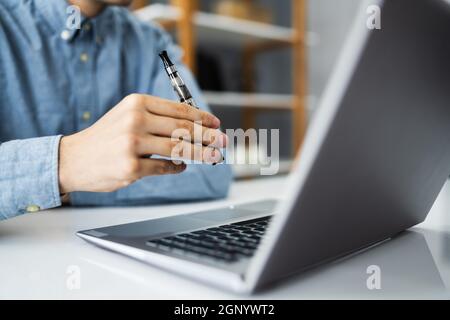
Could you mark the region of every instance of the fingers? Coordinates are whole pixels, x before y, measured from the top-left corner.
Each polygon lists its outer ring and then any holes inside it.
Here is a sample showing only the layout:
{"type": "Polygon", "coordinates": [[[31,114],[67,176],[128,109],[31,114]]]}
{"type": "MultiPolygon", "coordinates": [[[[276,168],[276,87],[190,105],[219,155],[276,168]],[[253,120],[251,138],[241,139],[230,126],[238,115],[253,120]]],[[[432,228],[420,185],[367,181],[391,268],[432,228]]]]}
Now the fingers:
{"type": "Polygon", "coordinates": [[[180,139],[194,143],[203,144],[203,145],[218,148],[225,148],[227,144],[227,136],[219,130],[209,128],[185,119],[177,119],[161,116],[150,114],[146,114],[146,133],[166,137],[170,137],[179,140],[180,139]]]}
{"type": "Polygon", "coordinates": [[[120,122],[127,133],[124,137],[125,149],[137,156],[144,156],[150,154],[155,154],[165,157],[198,161],[215,164],[223,161],[223,157],[219,149],[227,145],[227,136],[217,129],[220,125],[220,121],[212,114],[199,110],[188,105],[173,102],[152,96],[133,94],[125,98],[121,104],[125,107],[118,110],[129,110],[121,115],[120,122]]]}
{"type": "Polygon", "coordinates": [[[203,126],[216,129],[220,127],[220,120],[212,114],[192,107],[186,104],[178,103],[152,96],[134,94],[129,96],[125,99],[125,103],[135,106],[144,108],[149,112],[157,115],[180,119],[189,120],[193,122],[201,122],[203,126]]]}
{"type": "Polygon", "coordinates": [[[186,164],[182,163],[178,165],[174,163],[174,162],[170,160],[156,159],[139,159],[139,171],[138,175],[140,179],[147,176],[153,176],[174,174],[178,174],[183,172],[186,168],[186,164]]]}
{"type": "Polygon", "coordinates": [[[193,160],[213,164],[219,163],[223,161],[223,157],[220,151],[216,148],[206,147],[188,142],[186,141],[174,140],[170,138],[148,135],[149,136],[140,138],[137,144],[137,149],[138,155],[144,156],[150,154],[155,154],[166,157],[169,157],[173,159],[178,159],[193,160]]]}

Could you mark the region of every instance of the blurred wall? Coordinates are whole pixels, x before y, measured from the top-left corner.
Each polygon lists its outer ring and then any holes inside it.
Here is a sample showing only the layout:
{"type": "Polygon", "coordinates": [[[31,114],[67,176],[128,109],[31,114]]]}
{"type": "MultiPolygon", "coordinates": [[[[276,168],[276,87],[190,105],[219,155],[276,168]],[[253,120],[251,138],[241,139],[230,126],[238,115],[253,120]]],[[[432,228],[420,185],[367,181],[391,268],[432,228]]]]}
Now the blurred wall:
{"type": "Polygon", "coordinates": [[[353,21],[353,18],[361,1],[357,0],[313,0],[309,2],[309,16],[310,14],[309,29],[311,31],[312,45],[309,50],[310,66],[309,64],[310,82],[310,94],[317,98],[321,96],[328,79],[353,21]]]}
{"type": "MultiPolygon", "coordinates": [[[[308,2],[309,22],[308,20],[309,40],[309,89],[311,98],[310,102],[316,105],[322,93],[350,28],[355,14],[360,2],[359,0],[310,0],[308,2]]],[[[286,52],[279,52],[265,55],[258,64],[258,69],[260,74],[265,74],[261,78],[260,89],[264,91],[271,91],[284,93],[290,91],[291,87],[290,77],[287,73],[290,69],[290,55],[286,52]],[[277,61],[277,64],[269,63],[271,61],[277,61]]],[[[276,23],[281,25],[290,26],[291,22],[291,15],[290,0],[260,0],[259,2],[272,7],[276,16],[276,23]]]]}
{"type": "MultiPolygon", "coordinates": [[[[340,51],[353,21],[353,18],[360,3],[360,0],[309,0],[308,5],[309,19],[308,23],[309,37],[309,55],[308,59],[309,71],[309,105],[313,110],[317,108],[322,94],[340,51]]],[[[290,54],[287,49],[281,51],[262,55],[258,62],[259,90],[266,92],[289,93],[291,89],[291,74],[290,54]]],[[[290,123],[289,114],[273,116],[273,113],[266,116],[262,115],[258,122],[261,127],[274,127],[285,128],[281,133],[281,139],[289,143],[282,143],[282,154],[289,155],[290,137],[290,123]]],[[[291,0],[260,0],[259,2],[271,7],[276,15],[276,23],[285,26],[291,26],[291,0]]]]}

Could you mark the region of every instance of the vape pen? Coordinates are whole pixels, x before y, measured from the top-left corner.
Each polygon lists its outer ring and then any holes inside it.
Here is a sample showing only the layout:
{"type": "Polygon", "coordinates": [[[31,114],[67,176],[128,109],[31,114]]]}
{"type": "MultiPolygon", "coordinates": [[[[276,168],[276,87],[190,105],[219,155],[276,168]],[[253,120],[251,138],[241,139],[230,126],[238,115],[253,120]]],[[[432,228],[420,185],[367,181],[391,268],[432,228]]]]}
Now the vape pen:
{"type": "MultiPolygon", "coordinates": [[[[189,90],[179,74],[175,66],[168,56],[167,51],[162,51],[159,55],[162,60],[164,64],[165,69],[170,79],[173,88],[179,98],[181,103],[184,103],[196,108],[199,109],[189,90]]],[[[225,159],[222,155],[222,161],[225,161],[225,159]]],[[[217,163],[212,164],[216,165],[217,163]]]]}
{"type": "Polygon", "coordinates": [[[198,109],[198,107],[191,94],[189,90],[177,71],[175,66],[168,56],[167,51],[162,51],[159,55],[162,60],[164,64],[165,69],[170,79],[172,86],[174,90],[177,94],[180,99],[180,103],[185,103],[189,105],[198,109]]]}

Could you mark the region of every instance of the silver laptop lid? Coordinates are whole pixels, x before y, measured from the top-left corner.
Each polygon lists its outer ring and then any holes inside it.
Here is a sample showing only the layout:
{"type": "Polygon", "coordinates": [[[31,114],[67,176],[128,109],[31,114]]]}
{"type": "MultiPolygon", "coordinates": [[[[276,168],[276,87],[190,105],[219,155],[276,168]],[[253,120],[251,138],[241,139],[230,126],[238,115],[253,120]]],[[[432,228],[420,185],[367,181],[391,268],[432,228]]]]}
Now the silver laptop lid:
{"type": "Polygon", "coordinates": [[[397,0],[371,1],[363,3],[351,34],[328,86],[320,108],[307,135],[300,162],[291,177],[290,189],[293,197],[279,208],[281,214],[274,220],[265,243],[255,257],[247,274],[250,286],[256,287],[301,270],[354,251],[390,237],[424,220],[450,172],[450,7],[444,0],[397,0]],[[367,7],[377,4],[381,9],[381,30],[367,28],[367,7]]]}

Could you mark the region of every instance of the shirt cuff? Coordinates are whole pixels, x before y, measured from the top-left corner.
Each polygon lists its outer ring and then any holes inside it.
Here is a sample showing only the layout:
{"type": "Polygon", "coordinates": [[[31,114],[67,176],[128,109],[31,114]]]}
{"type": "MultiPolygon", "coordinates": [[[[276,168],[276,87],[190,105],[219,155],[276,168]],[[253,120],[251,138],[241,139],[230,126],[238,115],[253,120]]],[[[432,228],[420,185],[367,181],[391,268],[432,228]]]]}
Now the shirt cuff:
{"type": "Polygon", "coordinates": [[[47,137],[10,141],[0,145],[0,219],[9,218],[20,214],[48,209],[61,206],[58,166],[59,162],[59,145],[62,136],[52,136],[47,137]]]}

